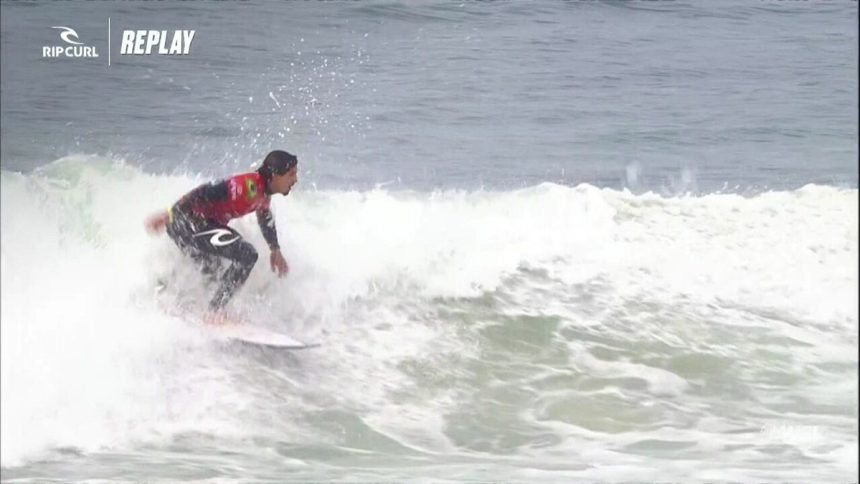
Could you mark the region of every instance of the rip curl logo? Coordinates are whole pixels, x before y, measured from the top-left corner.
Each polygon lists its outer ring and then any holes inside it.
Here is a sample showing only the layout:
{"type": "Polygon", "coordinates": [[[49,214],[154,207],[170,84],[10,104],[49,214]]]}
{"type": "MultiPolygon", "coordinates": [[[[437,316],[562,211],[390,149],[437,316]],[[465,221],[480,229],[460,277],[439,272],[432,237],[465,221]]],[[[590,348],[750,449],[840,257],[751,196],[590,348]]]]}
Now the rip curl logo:
{"type": "Polygon", "coordinates": [[[60,30],[60,39],[68,45],[64,45],[42,46],[42,58],[49,58],[69,57],[74,58],[98,58],[99,56],[96,50],[95,46],[85,45],[81,42],[78,34],[74,29],[64,26],[53,26],[50,28],[60,30]]]}
{"type": "Polygon", "coordinates": [[[218,247],[229,245],[239,239],[240,237],[234,233],[226,229],[222,229],[214,229],[207,231],[198,233],[194,235],[196,237],[212,235],[209,241],[211,245],[218,247]],[[228,239],[224,239],[225,236],[234,236],[234,238],[228,239]]]}
{"type": "Polygon", "coordinates": [[[54,26],[50,28],[63,30],[60,34],[61,39],[67,43],[75,45],[83,45],[83,43],[79,41],[79,37],[75,30],[68,27],[60,26],[54,26]],[[73,40],[69,37],[74,37],[74,40],[73,40]]]}

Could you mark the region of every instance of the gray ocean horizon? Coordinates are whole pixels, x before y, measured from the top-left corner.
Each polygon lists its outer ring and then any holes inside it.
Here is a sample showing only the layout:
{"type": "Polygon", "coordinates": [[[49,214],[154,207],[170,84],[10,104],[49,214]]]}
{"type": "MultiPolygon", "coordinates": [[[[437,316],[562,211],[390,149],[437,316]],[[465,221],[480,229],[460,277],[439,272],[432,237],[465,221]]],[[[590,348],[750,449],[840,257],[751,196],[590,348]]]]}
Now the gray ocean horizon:
{"type": "Polygon", "coordinates": [[[663,2],[412,3],[408,2],[327,3],[68,3],[3,3],[2,169],[25,172],[71,154],[93,154],[121,158],[152,173],[188,172],[221,177],[257,162],[272,148],[298,153],[306,180],[326,188],[365,188],[388,183],[405,188],[517,188],[545,182],[697,192],[791,189],[810,183],[857,187],[857,2],[663,2]],[[122,29],[196,29],[191,52],[188,56],[119,56],[122,29]],[[60,42],[54,24],[71,26],[100,53],[99,59],[42,59],[41,46],[60,42]],[[107,65],[108,18],[112,18],[112,66],[107,65]]]}

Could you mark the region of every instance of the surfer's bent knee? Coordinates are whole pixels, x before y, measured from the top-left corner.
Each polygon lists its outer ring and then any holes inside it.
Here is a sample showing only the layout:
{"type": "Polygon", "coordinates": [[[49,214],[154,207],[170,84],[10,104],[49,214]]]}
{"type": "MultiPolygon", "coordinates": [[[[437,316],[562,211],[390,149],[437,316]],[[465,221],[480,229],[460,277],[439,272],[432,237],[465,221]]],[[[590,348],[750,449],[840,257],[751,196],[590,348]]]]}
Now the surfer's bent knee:
{"type": "Polygon", "coordinates": [[[259,257],[258,253],[254,247],[249,243],[243,240],[238,251],[237,256],[235,260],[242,265],[251,268],[255,265],[259,257]]]}

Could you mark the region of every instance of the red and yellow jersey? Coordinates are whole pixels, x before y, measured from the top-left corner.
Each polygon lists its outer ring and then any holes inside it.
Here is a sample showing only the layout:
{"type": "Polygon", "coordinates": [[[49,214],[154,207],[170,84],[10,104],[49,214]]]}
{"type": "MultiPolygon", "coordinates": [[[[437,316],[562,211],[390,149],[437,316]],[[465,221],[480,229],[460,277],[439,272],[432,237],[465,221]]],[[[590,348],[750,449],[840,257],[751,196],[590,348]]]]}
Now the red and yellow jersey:
{"type": "Polygon", "coordinates": [[[225,180],[199,186],[180,199],[174,208],[201,218],[225,224],[231,220],[259,210],[267,210],[270,205],[270,196],[266,194],[265,181],[257,172],[253,172],[234,176],[225,180]]]}
{"type": "Polygon", "coordinates": [[[230,220],[243,216],[256,211],[259,225],[265,240],[272,249],[279,248],[273,214],[270,209],[270,196],[267,192],[266,180],[257,172],[253,172],[234,176],[228,179],[199,186],[181,198],[169,211],[171,222],[178,217],[186,218],[191,217],[226,225],[230,220]]]}

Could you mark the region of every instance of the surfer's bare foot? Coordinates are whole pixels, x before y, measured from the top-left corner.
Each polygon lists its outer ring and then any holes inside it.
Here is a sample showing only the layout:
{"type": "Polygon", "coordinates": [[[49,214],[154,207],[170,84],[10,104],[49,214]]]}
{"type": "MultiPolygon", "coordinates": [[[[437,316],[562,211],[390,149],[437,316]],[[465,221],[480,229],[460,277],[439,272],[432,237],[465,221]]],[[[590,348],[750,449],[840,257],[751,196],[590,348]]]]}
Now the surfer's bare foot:
{"type": "Polygon", "coordinates": [[[239,320],[222,309],[218,311],[207,311],[203,317],[203,322],[210,325],[217,326],[231,326],[240,324],[239,320]]]}

